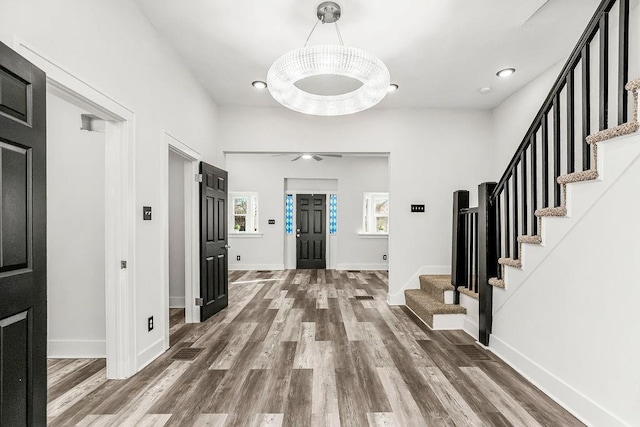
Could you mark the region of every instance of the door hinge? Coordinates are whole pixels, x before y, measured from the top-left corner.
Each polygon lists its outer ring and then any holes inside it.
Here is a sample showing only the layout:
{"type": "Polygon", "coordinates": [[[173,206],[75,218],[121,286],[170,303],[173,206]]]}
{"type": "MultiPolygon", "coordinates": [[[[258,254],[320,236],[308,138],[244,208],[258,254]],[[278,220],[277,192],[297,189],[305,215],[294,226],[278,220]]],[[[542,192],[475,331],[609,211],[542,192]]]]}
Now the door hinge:
{"type": "Polygon", "coordinates": [[[127,261],[121,261],[121,269],[126,269],[127,267],[127,261]]]}
{"type": "Polygon", "coordinates": [[[203,175],[201,174],[195,174],[195,181],[201,183],[203,182],[203,175]]]}
{"type": "Polygon", "coordinates": [[[195,305],[198,306],[203,306],[204,304],[203,298],[195,298],[195,305]]]}

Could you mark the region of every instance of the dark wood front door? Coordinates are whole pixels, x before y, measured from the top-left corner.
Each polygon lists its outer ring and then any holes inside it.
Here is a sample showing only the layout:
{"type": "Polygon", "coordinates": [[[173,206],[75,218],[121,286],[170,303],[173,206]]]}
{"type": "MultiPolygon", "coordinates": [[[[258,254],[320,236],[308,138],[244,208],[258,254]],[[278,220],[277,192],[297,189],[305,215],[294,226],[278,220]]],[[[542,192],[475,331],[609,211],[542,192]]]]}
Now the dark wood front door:
{"type": "Polygon", "coordinates": [[[326,195],[319,195],[299,194],[296,199],[297,211],[297,241],[296,245],[297,251],[297,269],[326,269],[326,232],[325,234],[326,195]]]}
{"type": "Polygon", "coordinates": [[[202,179],[200,186],[200,228],[201,232],[200,271],[200,293],[202,301],[201,312],[201,322],[228,306],[228,249],[227,240],[228,236],[227,223],[227,172],[202,162],[200,166],[200,172],[202,179]]]}
{"type": "Polygon", "coordinates": [[[45,74],[6,46],[0,43],[0,426],[46,425],[46,420],[46,164],[46,89],[45,74]]]}

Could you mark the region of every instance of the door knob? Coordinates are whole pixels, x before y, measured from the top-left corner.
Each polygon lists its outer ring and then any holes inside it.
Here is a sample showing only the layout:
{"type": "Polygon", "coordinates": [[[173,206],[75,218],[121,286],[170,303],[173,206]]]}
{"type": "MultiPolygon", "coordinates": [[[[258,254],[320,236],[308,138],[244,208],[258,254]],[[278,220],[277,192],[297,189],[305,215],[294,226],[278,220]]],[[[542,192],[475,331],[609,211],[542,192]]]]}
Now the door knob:
{"type": "Polygon", "coordinates": [[[300,234],[296,234],[296,237],[299,238],[300,236],[300,234]]]}
{"type": "Polygon", "coordinates": [[[224,248],[226,249],[230,249],[232,247],[227,244],[225,244],[224,248]]]}

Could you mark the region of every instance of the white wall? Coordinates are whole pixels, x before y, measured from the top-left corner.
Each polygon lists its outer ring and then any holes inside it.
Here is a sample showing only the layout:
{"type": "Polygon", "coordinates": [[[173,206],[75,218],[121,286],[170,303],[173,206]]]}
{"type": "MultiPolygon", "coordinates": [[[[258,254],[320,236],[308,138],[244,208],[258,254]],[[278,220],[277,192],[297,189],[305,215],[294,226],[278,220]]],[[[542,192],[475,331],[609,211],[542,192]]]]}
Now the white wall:
{"type": "Polygon", "coordinates": [[[105,134],[80,130],[80,115],[85,112],[69,103],[50,95],[47,106],[47,216],[48,234],[47,238],[48,298],[48,357],[106,357],[105,275],[105,219],[104,215],[105,197],[105,134]]]}
{"type": "Polygon", "coordinates": [[[403,288],[418,287],[416,274],[420,272],[448,273],[450,268],[451,210],[452,192],[459,189],[474,190],[480,182],[497,179],[494,172],[491,115],[489,111],[463,110],[426,110],[406,109],[388,110],[374,109],[351,116],[335,117],[311,117],[280,108],[219,108],[219,149],[229,152],[302,152],[368,152],[389,153],[389,189],[392,214],[390,219],[389,256],[391,303],[404,303],[403,288]],[[426,203],[426,214],[412,214],[409,210],[412,203],[426,203]]]}
{"type": "Polygon", "coordinates": [[[346,156],[342,158],[325,157],[323,161],[301,160],[291,163],[292,156],[274,156],[267,154],[227,154],[226,166],[229,174],[229,190],[240,192],[257,192],[259,196],[259,230],[262,235],[257,237],[246,237],[235,235],[233,231],[229,232],[231,249],[229,255],[230,269],[262,269],[295,268],[295,235],[285,235],[284,222],[284,205],[285,189],[290,193],[338,193],[338,234],[327,236],[327,247],[331,253],[327,255],[327,268],[350,269],[386,269],[388,264],[382,257],[388,254],[388,238],[369,239],[361,238],[358,233],[362,232],[362,205],[364,192],[388,192],[388,157],[346,156]],[[275,225],[268,225],[268,219],[275,219],[275,225]],[[236,261],[236,255],[241,255],[241,262],[236,261]]]}
{"type": "Polygon", "coordinates": [[[202,155],[204,161],[218,166],[223,161],[221,152],[216,158],[215,141],[217,108],[178,57],[159,36],[132,1],[123,0],[97,0],[90,3],[80,0],[1,0],[0,5],[0,40],[11,46],[15,35],[42,54],[134,112],[136,116],[136,249],[134,269],[136,273],[136,335],[138,356],[137,366],[142,366],[163,351],[164,332],[161,323],[165,304],[161,296],[161,220],[142,221],[142,206],[152,206],[158,218],[162,187],[157,173],[164,165],[163,128],[202,155]],[[150,315],[156,318],[156,328],[147,333],[147,319],[150,315]]]}
{"type": "Polygon", "coordinates": [[[507,290],[494,289],[494,315],[490,347],[549,394],[557,399],[591,426],[640,425],[640,367],[635,361],[640,351],[640,335],[636,330],[640,320],[640,291],[637,269],[640,229],[637,225],[637,214],[640,204],[637,187],[640,180],[640,135],[605,142],[599,149],[601,181],[574,184],[569,193],[569,218],[543,219],[543,246],[525,246],[522,258],[524,265],[522,270],[508,269],[506,277],[507,290]]]}
{"type": "Polygon", "coordinates": [[[526,134],[536,115],[542,106],[555,81],[560,73],[565,61],[563,60],[548,69],[521,89],[505,100],[492,111],[495,150],[494,153],[496,172],[495,182],[499,180],[526,134]]]}
{"type": "Polygon", "coordinates": [[[169,301],[170,307],[185,307],[185,215],[184,166],[185,162],[183,158],[173,152],[169,152],[169,263],[169,301]]]}

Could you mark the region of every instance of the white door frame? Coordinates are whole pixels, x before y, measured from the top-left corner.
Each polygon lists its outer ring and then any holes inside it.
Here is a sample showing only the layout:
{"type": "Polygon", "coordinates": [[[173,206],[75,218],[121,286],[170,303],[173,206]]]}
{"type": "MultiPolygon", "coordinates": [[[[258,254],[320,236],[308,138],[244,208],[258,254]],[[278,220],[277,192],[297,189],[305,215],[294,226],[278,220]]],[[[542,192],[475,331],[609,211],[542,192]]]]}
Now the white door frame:
{"type": "Polygon", "coordinates": [[[165,130],[162,130],[162,136],[161,170],[163,190],[161,196],[161,214],[162,227],[161,250],[162,261],[161,276],[162,290],[164,305],[163,318],[165,349],[169,349],[169,207],[169,151],[173,152],[184,159],[184,214],[185,222],[184,226],[185,248],[185,322],[190,323],[200,323],[200,310],[195,304],[195,299],[199,294],[200,281],[199,258],[200,251],[199,244],[200,240],[199,225],[199,184],[194,178],[199,172],[199,163],[202,158],[201,154],[182,142],[165,130]]]}
{"type": "MultiPolygon", "coordinates": [[[[129,109],[106,95],[34,49],[18,38],[14,36],[14,50],[46,73],[47,93],[57,96],[94,114],[106,121],[105,156],[106,197],[105,204],[105,266],[107,378],[114,379],[128,378],[137,372],[135,321],[136,305],[135,262],[135,114],[129,109]],[[126,268],[121,268],[121,261],[126,261],[126,268]]],[[[79,175],[78,179],[89,179],[79,175]]]]}
{"type": "MultiPolygon", "coordinates": [[[[325,228],[326,232],[326,248],[325,257],[327,270],[337,269],[337,257],[338,247],[337,234],[330,234],[329,200],[331,194],[335,194],[339,196],[338,190],[284,190],[284,198],[289,194],[293,195],[294,223],[294,232],[297,228],[297,194],[322,194],[326,195],[325,228]]],[[[296,233],[288,234],[285,231],[284,238],[285,256],[284,269],[297,269],[296,248],[297,242],[296,233]]]]}

